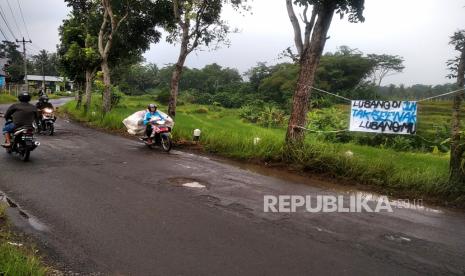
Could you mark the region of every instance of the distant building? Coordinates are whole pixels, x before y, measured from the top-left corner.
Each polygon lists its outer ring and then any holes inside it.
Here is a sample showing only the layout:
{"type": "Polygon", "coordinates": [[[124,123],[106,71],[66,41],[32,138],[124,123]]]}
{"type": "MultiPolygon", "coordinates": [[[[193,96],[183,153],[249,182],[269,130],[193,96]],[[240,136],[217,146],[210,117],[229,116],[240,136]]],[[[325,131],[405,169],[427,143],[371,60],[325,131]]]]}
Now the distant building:
{"type": "Polygon", "coordinates": [[[9,60],[6,58],[0,58],[0,76],[2,76],[6,77],[7,75],[6,71],[4,70],[7,68],[5,68],[8,63],[9,65],[9,60]]]}
{"type": "Polygon", "coordinates": [[[0,89],[5,87],[6,85],[6,79],[7,75],[6,68],[5,68],[8,63],[9,65],[9,60],[6,58],[0,58],[0,89]]]}
{"type": "MultiPolygon", "coordinates": [[[[52,76],[45,76],[45,86],[47,90],[53,93],[53,92],[68,91],[72,91],[73,89],[73,82],[66,79],[62,77],[52,76]]],[[[44,80],[44,76],[36,75],[27,75],[27,77],[29,85],[37,89],[38,89],[42,88],[42,84],[44,80]]]]}

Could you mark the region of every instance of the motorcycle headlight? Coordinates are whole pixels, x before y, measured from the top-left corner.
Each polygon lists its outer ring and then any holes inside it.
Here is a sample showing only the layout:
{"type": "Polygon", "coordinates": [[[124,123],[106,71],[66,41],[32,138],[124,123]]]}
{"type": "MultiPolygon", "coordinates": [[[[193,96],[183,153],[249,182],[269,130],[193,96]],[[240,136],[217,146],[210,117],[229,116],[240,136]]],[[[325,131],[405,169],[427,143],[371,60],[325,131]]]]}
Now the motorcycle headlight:
{"type": "Polygon", "coordinates": [[[49,108],[45,108],[44,111],[44,112],[49,113],[53,113],[53,109],[49,108]]]}

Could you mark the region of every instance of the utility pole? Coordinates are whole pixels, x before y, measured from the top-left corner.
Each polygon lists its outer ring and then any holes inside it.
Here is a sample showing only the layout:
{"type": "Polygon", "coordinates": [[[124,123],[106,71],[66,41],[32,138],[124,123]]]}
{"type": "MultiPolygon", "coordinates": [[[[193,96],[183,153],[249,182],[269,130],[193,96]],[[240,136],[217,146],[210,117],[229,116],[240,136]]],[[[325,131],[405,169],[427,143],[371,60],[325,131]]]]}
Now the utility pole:
{"type": "Polygon", "coordinates": [[[32,41],[30,40],[25,40],[23,36],[22,40],[20,40],[16,39],[16,42],[19,43],[21,42],[23,45],[23,50],[24,68],[24,73],[25,87],[27,93],[28,91],[28,87],[27,70],[27,62],[26,49],[25,44],[28,43],[32,43],[32,41]]]}
{"type": "Polygon", "coordinates": [[[43,78],[42,87],[42,91],[45,95],[47,94],[45,84],[45,78],[44,63],[42,59],[41,65],[43,78]]]}

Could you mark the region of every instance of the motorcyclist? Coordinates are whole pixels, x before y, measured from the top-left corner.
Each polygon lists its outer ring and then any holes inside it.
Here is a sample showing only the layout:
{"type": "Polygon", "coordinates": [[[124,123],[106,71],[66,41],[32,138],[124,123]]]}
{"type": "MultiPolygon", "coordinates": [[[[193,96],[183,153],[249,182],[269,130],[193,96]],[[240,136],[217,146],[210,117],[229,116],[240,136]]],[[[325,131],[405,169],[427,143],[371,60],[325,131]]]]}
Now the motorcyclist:
{"type": "Polygon", "coordinates": [[[156,104],[149,104],[147,109],[147,113],[145,114],[143,123],[146,125],[146,136],[148,137],[147,142],[148,144],[152,144],[153,142],[151,138],[152,133],[153,129],[152,126],[151,121],[156,120],[165,120],[166,118],[156,110],[158,108],[156,104]]]}
{"type": "Polygon", "coordinates": [[[36,105],[37,109],[41,110],[45,108],[54,108],[52,104],[49,101],[49,99],[47,95],[43,95],[39,97],[39,100],[36,105]]]}
{"type": "MultiPolygon", "coordinates": [[[[38,102],[36,104],[36,108],[38,109],[37,114],[36,121],[36,125],[38,126],[40,125],[39,122],[42,115],[42,110],[46,108],[50,108],[50,109],[54,110],[53,104],[50,103],[49,100],[48,96],[44,94],[42,94],[39,98],[38,102]]],[[[55,120],[56,120],[56,118],[52,118],[55,120]]]]}
{"type": "Polygon", "coordinates": [[[3,133],[5,136],[5,143],[2,145],[5,147],[11,147],[11,134],[17,129],[23,127],[32,127],[34,121],[37,117],[37,108],[29,103],[32,97],[26,92],[22,92],[18,97],[19,103],[11,105],[5,114],[4,117],[6,121],[5,125],[3,129],[3,133]]]}

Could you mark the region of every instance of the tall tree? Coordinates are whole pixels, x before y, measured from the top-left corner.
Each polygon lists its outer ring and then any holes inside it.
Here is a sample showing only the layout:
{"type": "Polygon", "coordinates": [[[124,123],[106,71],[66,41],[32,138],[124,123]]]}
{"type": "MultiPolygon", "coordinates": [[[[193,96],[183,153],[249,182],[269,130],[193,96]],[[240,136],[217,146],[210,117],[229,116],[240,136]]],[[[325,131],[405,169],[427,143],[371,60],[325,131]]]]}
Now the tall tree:
{"type": "Polygon", "coordinates": [[[119,75],[117,83],[120,88],[125,94],[132,95],[140,95],[148,93],[150,89],[153,89],[159,85],[160,81],[158,76],[159,68],[154,64],[143,64],[139,63],[132,65],[118,68],[120,72],[114,72],[117,70],[113,70],[113,74],[116,73],[119,75]]]}
{"type": "Polygon", "coordinates": [[[67,76],[75,82],[79,88],[78,95],[78,107],[80,107],[82,99],[82,92],[81,88],[85,87],[86,104],[84,109],[88,110],[90,108],[92,96],[92,83],[96,72],[100,65],[100,57],[96,49],[96,37],[87,32],[86,27],[74,18],[67,18],[60,28],[60,33],[61,41],[58,50],[61,67],[65,75],[67,76]]]}
{"type": "Polygon", "coordinates": [[[257,65],[249,69],[245,74],[249,79],[250,84],[251,84],[254,91],[257,91],[263,79],[264,79],[270,76],[273,72],[272,73],[272,68],[266,65],[266,62],[258,62],[257,65]]]}
{"type": "MultiPolygon", "coordinates": [[[[103,70],[105,83],[103,107],[104,111],[111,110],[111,77],[113,69],[122,64],[130,65],[141,61],[142,53],[148,49],[151,43],[155,43],[159,41],[161,34],[155,27],[165,25],[172,20],[171,3],[169,0],[127,0],[123,1],[109,0],[66,0],[72,8],[72,14],[84,29],[84,35],[80,36],[81,47],[88,58],[93,57],[89,60],[94,62],[95,52],[99,57],[100,62],[98,66],[103,70]]],[[[88,78],[92,79],[96,71],[86,72],[88,78]]]]}
{"type": "Polygon", "coordinates": [[[33,67],[31,72],[38,75],[57,76],[59,75],[59,66],[58,62],[57,55],[56,53],[50,53],[43,49],[44,50],[40,50],[38,54],[34,55],[32,58],[33,67]]]}
{"type": "Polygon", "coordinates": [[[372,71],[371,77],[372,81],[375,85],[380,86],[384,78],[387,76],[402,72],[405,67],[403,64],[403,58],[399,56],[394,55],[380,54],[382,55],[374,54],[369,54],[368,57],[370,59],[374,62],[375,66],[372,71]]]}
{"type": "Polygon", "coordinates": [[[238,8],[242,7],[242,0],[235,0],[231,1],[221,0],[173,0],[173,12],[175,20],[175,25],[168,26],[169,36],[167,41],[171,43],[180,42],[180,50],[174,70],[171,77],[171,89],[168,112],[170,116],[175,117],[177,100],[179,89],[179,84],[187,56],[201,45],[217,47],[222,43],[228,44],[227,35],[234,31],[229,27],[225,21],[221,20],[221,13],[224,3],[232,3],[233,7],[238,8]]]}
{"type": "Polygon", "coordinates": [[[92,102],[92,84],[96,73],[100,65],[100,58],[97,45],[97,34],[100,16],[98,9],[98,4],[96,1],[82,0],[65,0],[72,9],[70,16],[64,20],[62,26],[60,26],[60,44],[58,48],[58,52],[62,69],[66,75],[77,83],[79,88],[78,107],[80,107],[82,99],[82,92],[81,88],[84,87],[86,101],[85,110],[89,110],[92,102]]]}
{"type": "Polygon", "coordinates": [[[8,66],[7,66],[6,70],[8,74],[8,81],[15,83],[22,81],[24,76],[23,61],[23,56],[19,49],[19,45],[13,42],[5,41],[0,42],[0,58],[7,58],[9,62],[8,66]]]}
{"type": "MultiPolygon", "coordinates": [[[[104,11],[103,15],[103,19],[99,33],[98,38],[98,47],[101,58],[101,67],[103,74],[104,87],[103,98],[103,110],[105,114],[111,110],[111,80],[109,63],[108,58],[109,60],[110,51],[112,47],[113,39],[117,33],[121,23],[125,21],[128,16],[128,10],[126,10],[126,13],[119,18],[113,12],[112,0],[102,0],[101,3],[104,11]]],[[[127,6],[126,9],[130,9],[127,6]]]]}
{"type": "MultiPolygon", "coordinates": [[[[465,98],[465,91],[463,90],[456,94],[453,101],[452,116],[451,141],[450,170],[450,181],[453,183],[459,183],[463,185],[465,182],[465,142],[463,136],[463,131],[461,131],[461,105],[465,98]]],[[[457,58],[448,62],[449,67],[452,71],[451,77],[457,77],[457,85],[459,89],[463,89],[465,84],[465,30],[462,30],[454,33],[449,43],[460,53],[457,58]]]]}
{"type": "Polygon", "coordinates": [[[307,122],[307,114],[309,110],[309,100],[315,77],[316,70],[323,52],[326,41],[328,39],[327,34],[329,29],[335,12],[342,17],[347,13],[350,22],[354,22],[363,21],[364,0],[295,0],[294,3],[303,9],[302,18],[305,28],[303,35],[301,29],[299,21],[295,13],[292,0],[286,0],[288,15],[294,31],[294,42],[297,49],[300,69],[297,84],[293,95],[292,110],[287,129],[286,140],[289,144],[294,144],[302,142],[305,136],[304,130],[300,128],[306,126],[307,122]],[[310,17],[308,15],[308,10],[312,5],[312,11],[310,17]]]}

